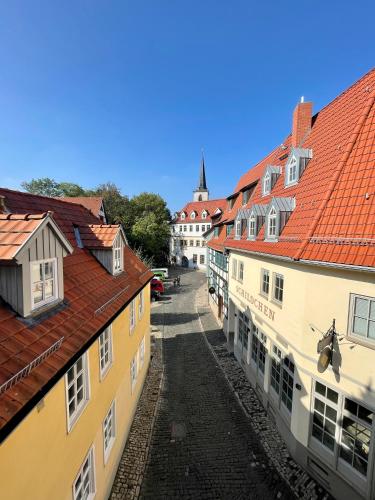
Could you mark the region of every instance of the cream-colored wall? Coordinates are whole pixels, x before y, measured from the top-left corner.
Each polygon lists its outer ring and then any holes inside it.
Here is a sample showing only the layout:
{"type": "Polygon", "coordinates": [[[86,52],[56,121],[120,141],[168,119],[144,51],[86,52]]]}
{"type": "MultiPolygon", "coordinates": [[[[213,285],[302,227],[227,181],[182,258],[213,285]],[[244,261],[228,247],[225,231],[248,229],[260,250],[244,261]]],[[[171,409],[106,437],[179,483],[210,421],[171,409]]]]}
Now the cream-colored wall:
{"type": "MultiPolygon", "coordinates": [[[[307,417],[310,409],[312,377],[323,381],[342,392],[360,400],[365,400],[367,405],[375,409],[375,351],[353,342],[346,337],[348,328],[350,293],[375,297],[374,276],[370,273],[357,272],[314,266],[310,266],[258,257],[244,253],[230,252],[229,297],[241,311],[251,311],[252,320],[267,336],[267,347],[269,351],[272,342],[276,343],[285,355],[289,355],[294,361],[296,366],[295,381],[302,385],[301,392],[295,391],[295,397],[305,410],[307,417]],[[317,371],[317,343],[323,337],[318,331],[327,332],[334,318],[336,322],[336,329],[339,335],[345,337],[338,343],[342,364],[338,368],[338,355],[334,356],[335,371],[331,366],[322,374],[317,371]],[[271,297],[274,278],[272,272],[284,275],[284,298],[282,306],[272,301],[271,297]],[[260,295],[261,268],[269,270],[271,274],[270,293],[268,299],[260,295]],[[233,258],[244,262],[244,279],[242,284],[232,278],[232,262],[233,258]],[[249,302],[251,296],[262,303],[262,311],[249,302]],[[271,309],[274,315],[265,310],[264,305],[271,309]],[[238,287],[245,291],[242,295],[238,287]],[[242,296],[247,292],[248,297],[242,296]]],[[[292,423],[292,431],[298,439],[306,444],[308,432],[309,419],[300,418],[292,423]]]]}
{"type": "Polygon", "coordinates": [[[99,340],[95,341],[88,351],[90,382],[90,398],[87,405],[69,433],[67,431],[65,380],[61,379],[46,395],[40,408],[34,408],[10,435],[0,446],[0,468],[1,472],[0,499],[19,500],[25,498],[30,500],[71,499],[73,482],[92,444],[94,444],[96,492],[96,498],[101,499],[107,498],[133,417],[149,363],[150,355],[150,294],[149,285],[144,290],[144,313],[140,320],[138,313],[139,295],[136,299],[137,324],[130,335],[129,306],[124,310],[112,324],[113,352],[113,363],[103,380],[100,380],[99,357],[99,340]],[[103,436],[102,427],[103,421],[114,398],[116,402],[116,437],[106,465],[104,465],[103,436]],[[144,364],[138,375],[136,386],[132,395],[130,377],[130,362],[137,350],[143,337],[145,337],[145,357],[144,364]]]}

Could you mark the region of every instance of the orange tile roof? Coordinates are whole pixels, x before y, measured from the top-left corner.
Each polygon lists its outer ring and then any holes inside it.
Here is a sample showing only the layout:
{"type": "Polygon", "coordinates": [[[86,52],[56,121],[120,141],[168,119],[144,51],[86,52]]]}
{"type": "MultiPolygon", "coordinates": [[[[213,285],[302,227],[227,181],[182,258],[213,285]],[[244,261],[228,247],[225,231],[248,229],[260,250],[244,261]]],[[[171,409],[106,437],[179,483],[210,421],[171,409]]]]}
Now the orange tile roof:
{"type": "Polygon", "coordinates": [[[177,223],[183,223],[210,222],[212,216],[216,211],[218,209],[223,210],[226,205],[226,199],[216,199],[214,200],[191,202],[187,203],[179,213],[178,217],[172,222],[177,223]],[[202,218],[201,214],[205,209],[209,214],[206,219],[202,218]],[[180,215],[183,211],[187,214],[185,219],[181,219],[180,215]],[[189,216],[194,211],[198,215],[193,219],[189,216]]]}
{"type": "Polygon", "coordinates": [[[102,224],[98,225],[90,224],[86,226],[80,227],[80,234],[82,242],[84,246],[90,249],[99,248],[111,248],[117,235],[119,231],[119,225],[106,225],[102,224]]]}
{"type": "Polygon", "coordinates": [[[89,196],[91,197],[60,197],[61,200],[82,205],[90,211],[95,217],[99,217],[99,213],[102,207],[103,203],[103,198],[101,197],[93,197],[89,196]]]}
{"type": "Polygon", "coordinates": [[[54,220],[73,246],[74,252],[63,259],[64,277],[64,304],[34,320],[23,320],[6,304],[0,300],[0,386],[60,339],[64,338],[61,347],[10,388],[0,394],[0,442],[4,439],[14,427],[35,405],[46,391],[64,375],[74,359],[90,346],[100,333],[150,280],[154,276],[137,257],[127,245],[124,250],[124,271],[115,277],[109,274],[90,252],[87,248],[78,248],[74,235],[74,224],[81,228],[97,224],[97,219],[82,206],[60,200],[0,188],[0,195],[5,196],[5,204],[8,211],[20,214],[39,214],[51,209],[54,214],[54,220]]]}
{"type": "Polygon", "coordinates": [[[286,149],[276,148],[250,171],[242,177],[236,188],[236,192],[255,177],[259,179],[268,165],[277,165],[282,167],[282,171],[270,195],[262,197],[260,181],[246,207],[256,204],[268,204],[273,197],[296,197],[296,206],[282,232],[278,242],[264,242],[264,227],[260,232],[256,241],[236,240],[231,237],[225,239],[225,246],[291,258],[341,264],[371,267],[375,264],[375,69],[373,69],[340,95],[313,117],[311,131],[305,140],[302,147],[312,149],[313,155],[297,185],[284,187],[286,157],[290,152],[291,136],[287,137],[284,143],[286,149]]]}
{"type": "Polygon", "coordinates": [[[9,260],[13,260],[20,249],[31,236],[34,232],[41,224],[47,215],[47,213],[41,214],[0,214],[0,261],[9,260]]]}

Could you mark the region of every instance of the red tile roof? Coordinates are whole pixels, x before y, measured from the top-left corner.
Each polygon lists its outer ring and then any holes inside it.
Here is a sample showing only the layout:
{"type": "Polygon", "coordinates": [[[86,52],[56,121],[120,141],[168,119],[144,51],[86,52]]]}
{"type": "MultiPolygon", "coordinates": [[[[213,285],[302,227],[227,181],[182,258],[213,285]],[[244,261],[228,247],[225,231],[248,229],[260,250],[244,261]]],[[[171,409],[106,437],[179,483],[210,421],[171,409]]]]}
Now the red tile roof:
{"type": "Polygon", "coordinates": [[[24,244],[41,224],[47,215],[47,213],[33,215],[27,214],[0,214],[0,260],[12,260],[24,244]]]}
{"type": "MultiPolygon", "coordinates": [[[[313,117],[311,131],[301,147],[312,149],[313,155],[297,185],[284,187],[286,156],[290,153],[291,135],[284,142],[286,149],[276,148],[250,171],[242,177],[236,188],[236,192],[255,178],[261,178],[267,165],[277,165],[284,168],[269,196],[262,196],[260,181],[246,207],[250,207],[254,204],[268,204],[273,197],[296,197],[296,206],[282,232],[278,242],[264,242],[264,227],[260,232],[256,241],[234,240],[233,236],[225,239],[225,247],[235,248],[298,259],[371,267],[375,266],[375,79],[375,69],[373,69],[313,117]]],[[[216,244],[214,239],[209,245],[216,244]]]]}
{"type": "Polygon", "coordinates": [[[103,198],[101,197],[60,197],[61,200],[82,205],[86,208],[94,215],[99,218],[99,213],[102,207],[103,203],[103,198]]]}
{"type": "Polygon", "coordinates": [[[226,203],[226,199],[217,199],[213,200],[192,202],[187,203],[184,207],[179,213],[178,217],[172,222],[176,223],[185,223],[210,222],[213,214],[218,210],[216,209],[224,210],[226,203]],[[202,218],[201,215],[204,210],[209,214],[206,219],[202,218]],[[186,218],[182,220],[180,216],[182,212],[185,212],[186,218]],[[196,217],[192,219],[190,216],[192,212],[196,212],[196,217]]]}
{"type": "Polygon", "coordinates": [[[117,235],[119,231],[119,225],[102,225],[104,224],[96,225],[90,224],[80,228],[80,234],[82,242],[85,247],[90,249],[101,248],[111,248],[117,235]]]}
{"type": "Polygon", "coordinates": [[[0,300],[0,386],[62,338],[64,338],[61,347],[10,388],[0,394],[0,440],[4,439],[17,423],[38,401],[42,396],[66,371],[68,366],[96,339],[99,334],[153,276],[127,245],[124,250],[124,271],[115,277],[109,274],[95,258],[87,248],[78,248],[74,235],[74,226],[84,227],[97,224],[97,219],[82,206],[56,199],[38,196],[0,188],[0,195],[5,196],[5,205],[9,211],[19,214],[39,214],[48,210],[53,210],[55,221],[67,237],[74,248],[73,253],[64,258],[64,304],[34,320],[25,321],[0,300]]]}

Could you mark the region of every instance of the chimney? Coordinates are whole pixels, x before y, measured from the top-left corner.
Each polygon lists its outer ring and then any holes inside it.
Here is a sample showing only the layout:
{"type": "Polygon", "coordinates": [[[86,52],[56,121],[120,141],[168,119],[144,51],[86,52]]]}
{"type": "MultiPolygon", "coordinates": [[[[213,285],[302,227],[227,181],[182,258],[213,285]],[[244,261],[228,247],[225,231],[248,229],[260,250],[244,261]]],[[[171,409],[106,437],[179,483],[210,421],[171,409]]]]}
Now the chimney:
{"type": "Polygon", "coordinates": [[[294,110],[293,116],[292,139],[292,147],[300,147],[308,135],[311,129],[312,117],[312,102],[304,102],[304,97],[301,97],[301,102],[297,104],[294,110]]]}

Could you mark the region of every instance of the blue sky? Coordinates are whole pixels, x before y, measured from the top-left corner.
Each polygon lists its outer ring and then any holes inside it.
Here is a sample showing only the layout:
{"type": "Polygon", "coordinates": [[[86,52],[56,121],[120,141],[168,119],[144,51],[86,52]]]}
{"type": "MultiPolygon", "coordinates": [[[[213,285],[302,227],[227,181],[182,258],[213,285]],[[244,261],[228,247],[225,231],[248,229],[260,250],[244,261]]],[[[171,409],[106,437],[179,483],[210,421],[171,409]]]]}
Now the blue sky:
{"type": "Polygon", "coordinates": [[[315,1],[192,0],[106,1],[102,0],[26,1],[14,0],[0,4],[0,185],[18,189],[22,180],[47,176],[91,187],[109,180],[120,186],[124,194],[133,195],[143,191],[160,192],[174,211],[189,200],[197,183],[201,148],[205,151],[208,185],[212,198],[227,196],[233,189],[239,177],[289,133],[293,108],[301,95],[314,102],[314,112],[318,110],[373,66],[375,43],[374,31],[375,3],[371,1],[315,1]]]}

